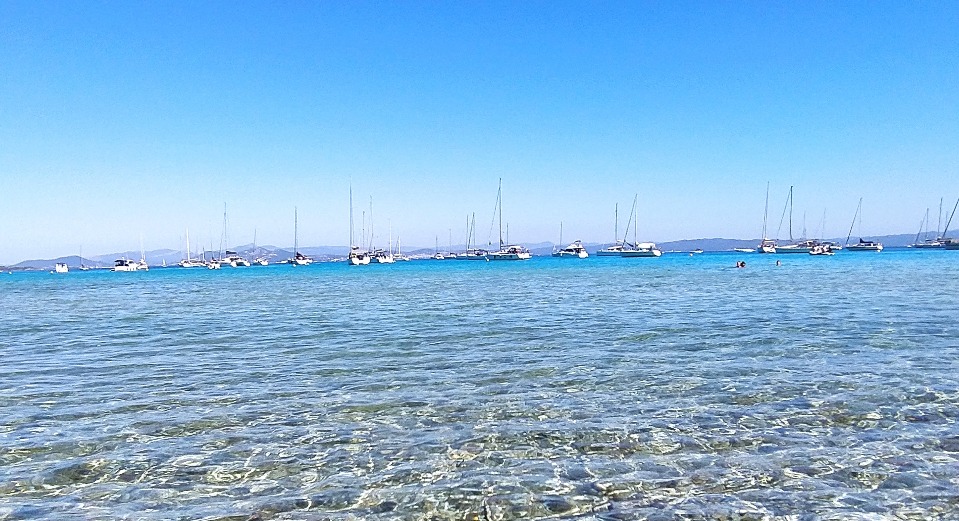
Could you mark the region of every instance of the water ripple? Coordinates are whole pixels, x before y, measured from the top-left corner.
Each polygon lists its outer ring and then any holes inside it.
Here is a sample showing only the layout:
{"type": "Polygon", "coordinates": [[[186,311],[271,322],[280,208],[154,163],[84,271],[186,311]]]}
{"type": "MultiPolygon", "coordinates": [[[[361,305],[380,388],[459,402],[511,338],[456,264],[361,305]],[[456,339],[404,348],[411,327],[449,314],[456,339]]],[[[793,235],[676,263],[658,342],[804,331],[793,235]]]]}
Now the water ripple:
{"type": "Polygon", "coordinates": [[[959,270],[949,253],[885,252],[880,256],[838,255],[831,259],[788,259],[780,269],[756,256],[747,270],[730,269],[737,256],[668,257],[643,262],[593,258],[581,263],[539,259],[526,263],[412,263],[364,270],[329,264],[294,270],[284,266],[219,272],[158,270],[143,274],[81,273],[61,277],[23,273],[0,280],[0,361],[0,519],[476,519],[947,519],[959,517],[959,322],[959,270]]]}

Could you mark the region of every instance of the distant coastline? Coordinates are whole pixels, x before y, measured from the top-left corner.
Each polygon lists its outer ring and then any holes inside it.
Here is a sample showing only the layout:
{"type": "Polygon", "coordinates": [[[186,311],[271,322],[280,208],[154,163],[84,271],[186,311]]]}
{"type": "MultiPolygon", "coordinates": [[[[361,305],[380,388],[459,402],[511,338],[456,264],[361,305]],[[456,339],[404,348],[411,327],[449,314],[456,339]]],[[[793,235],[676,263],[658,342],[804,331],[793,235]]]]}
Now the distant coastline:
{"type": "MultiPolygon", "coordinates": [[[[122,258],[139,259],[140,251],[127,251],[80,257],[77,254],[50,259],[35,259],[25,260],[9,266],[0,266],[3,271],[25,271],[53,269],[55,263],[66,263],[72,268],[82,264],[94,268],[112,268],[114,260],[122,258]]],[[[669,241],[656,243],[663,252],[686,252],[698,249],[708,252],[730,251],[736,248],[755,248],[761,239],[698,238],[669,241]]],[[[169,266],[173,266],[186,256],[183,250],[161,249],[145,252],[146,262],[152,266],[161,266],[164,262],[169,266]]],[[[349,248],[345,246],[316,246],[299,248],[303,253],[313,256],[319,261],[334,261],[344,257],[349,248]]],[[[915,234],[894,234],[896,235],[864,236],[863,239],[880,241],[888,248],[906,247],[915,241],[915,234]]],[[[550,242],[538,242],[528,246],[534,256],[548,256],[555,246],[565,246],[550,242]]],[[[259,250],[274,254],[279,259],[289,258],[292,254],[292,248],[284,248],[272,246],[258,246],[259,250]]],[[[408,250],[404,248],[404,253],[413,256],[426,256],[434,254],[434,248],[414,247],[408,250]]],[[[611,243],[585,242],[588,251],[592,252],[609,245],[611,243]]],[[[229,248],[242,254],[252,248],[252,243],[229,248]]],[[[465,244],[452,244],[452,251],[465,251],[465,244]]],[[[831,238],[826,240],[843,243],[846,238],[831,238]]],[[[448,247],[439,249],[445,252],[448,247]]]]}

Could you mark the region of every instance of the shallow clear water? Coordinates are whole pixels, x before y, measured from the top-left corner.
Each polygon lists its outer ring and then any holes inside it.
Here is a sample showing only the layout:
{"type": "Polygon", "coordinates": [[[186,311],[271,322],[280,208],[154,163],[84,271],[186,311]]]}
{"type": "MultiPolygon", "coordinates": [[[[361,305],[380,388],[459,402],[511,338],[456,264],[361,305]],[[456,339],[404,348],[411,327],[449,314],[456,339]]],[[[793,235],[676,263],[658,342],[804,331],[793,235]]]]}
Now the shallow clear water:
{"type": "Polygon", "coordinates": [[[0,274],[0,519],[645,519],[958,519],[959,500],[959,252],[886,251],[881,254],[842,252],[831,258],[737,254],[667,255],[659,259],[539,259],[517,263],[426,261],[354,268],[339,264],[208,270],[155,269],[147,273],[0,274]]]}

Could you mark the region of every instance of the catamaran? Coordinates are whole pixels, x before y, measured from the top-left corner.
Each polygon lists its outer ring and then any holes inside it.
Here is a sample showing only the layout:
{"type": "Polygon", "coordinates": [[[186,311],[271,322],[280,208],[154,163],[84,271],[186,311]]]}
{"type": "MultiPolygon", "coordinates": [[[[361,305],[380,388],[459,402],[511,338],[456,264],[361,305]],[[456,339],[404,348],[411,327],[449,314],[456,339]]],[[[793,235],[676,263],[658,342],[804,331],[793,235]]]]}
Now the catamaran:
{"type": "Polygon", "coordinates": [[[226,257],[222,260],[234,268],[239,267],[248,267],[252,264],[248,260],[239,255],[236,251],[226,250],[225,253],[226,257]]]}
{"type": "Polygon", "coordinates": [[[632,222],[633,220],[634,240],[631,244],[626,239],[628,234],[630,223],[627,223],[627,229],[623,241],[624,246],[620,254],[621,257],[660,257],[663,253],[656,247],[655,243],[649,242],[638,243],[637,239],[638,217],[637,213],[638,194],[635,194],[631,217],[632,222]]]}
{"type": "Polygon", "coordinates": [[[499,228],[499,250],[488,254],[487,258],[491,260],[527,260],[531,258],[531,252],[522,245],[508,245],[504,243],[502,233],[502,180],[500,177],[497,201],[499,228]]]}
{"type": "Polygon", "coordinates": [[[64,273],[68,273],[69,269],[67,263],[55,263],[54,272],[52,273],[58,273],[56,274],[64,273]]]}
{"type": "Polygon", "coordinates": [[[848,251],[871,251],[880,252],[883,250],[883,246],[880,242],[864,240],[861,236],[861,210],[862,198],[860,198],[846,241],[844,245],[848,251]],[[859,219],[860,237],[858,243],[848,244],[853,228],[856,224],[857,215],[859,219]]]}

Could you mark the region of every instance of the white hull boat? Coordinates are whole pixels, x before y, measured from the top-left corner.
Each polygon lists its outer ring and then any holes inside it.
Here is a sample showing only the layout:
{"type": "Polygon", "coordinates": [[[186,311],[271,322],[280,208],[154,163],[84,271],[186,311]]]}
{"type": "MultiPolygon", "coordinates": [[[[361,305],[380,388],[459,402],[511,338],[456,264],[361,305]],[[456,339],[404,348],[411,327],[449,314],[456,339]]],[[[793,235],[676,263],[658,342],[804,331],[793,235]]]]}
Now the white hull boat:
{"type": "Polygon", "coordinates": [[[370,264],[371,260],[370,255],[365,251],[361,250],[357,247],[353,247],[350,252],[348,256],[348,261],[349,265],[355,266],[366,265],[370,264]]]}
{"type": "Polygon", "coordinates": [[[849,233],[846,240],[845,249],[849,251],[865,251],[880,252],[883,250],[883,246],[880,242],[864,240],[861,236],[861,222],[862,218],[861,213],[862,198],[860,198],[857,209],[850,227],[849,233]],[[859,217],[859,229],[860,237],[858,243],[848,244],[853,228],[856,224],[856,218],[859,217]]]}
{"type": "Polygon", "coordinates": [[[200,260],[196,259],[191,259],[190,245],[189,236],[189,231],[190,230],[186,229],[186,259],[179,261],[178,266],[185,268],[201,268],[206,266],[206,263],[200,260]]]}
{"type": "Polygon", "coordinates": [[[117,272],[125,272],[148,271],[148,265],[144,260],[137,261],[126,259],[119,259],[115,261],[115,265],[112,271],[117,272]]]}
{"type": "MultiPolygon", "coordinates": [[[[563,258],[578,258],[583,259],[588,258],[588,253],[581,240],[576,240],[564,248],[551,253],[552,257],[563,258]]],[[[560,239],[559,244],[562,244],[563,228],[562,221],[560,224],[560,239]]]]}
{"type": "Polygon", "coordinates": [[[594,253],[598,256],[621,256],[623,249],[623,244],[617,240],[617,243],[607,248],[601,249],[594,253]]]}
{"type": "Polygon", "coordinates": [[[801,243],[799,244],[794,244],[782,246],[777,246],[774,253],[781,254],[809,254],[812,250],[814,246],[801,243]]]}
{"type": "Polygon", "coordinates": [[[649,242],[645,242],[641,243],[637,242],[638,220],[637,209],[638,193],[634,198],[630,221],[627,224],[626,237],[628,237],[629,223],[632,222],[634,234],[634,242],[630,243],[624,239],[622,243],[623,247],[620,253],[620,257],[629,258],[638,258],[643,257],[647,258],[654,257],[660,257],[663,253],[656,247],[655,243],[649,242]]]}
{"type": "Polygon", "coordinates": [[[658,249],[654,243],[640,243],[634,247],[627,247],[623,249],[620,256],[623,257],[660,257],[663,253],[658,249]]]}
{"type": "Polygon", "coordinates": [[[858,243],[848,245],[844,248],[849,251],[866,251],[881,252],[884,248],[882,244],[878,242],[870,241],[866,241],[860,238],[858,243]]]}
{"type": "Polygon", "coordinates": [[[589,257],[588,253],[580,241],[576,241],[565,248],[552,253],[552,257],[565,258],[577,258],[584,259],[589,257]]]}
{"type": "Polygon", "coordinates": [[[498,251],[489,253],[487,257],[491,260],[529,260],[532,255],[526,248],[516,245],[510,245],[498,251]]]}
{"type": "Polygon", "coordinates": [[[393,264],[395,261],[394,256],[391,254],[380,250],[377,251],[372,254],[372,262],[379,264],[393,264]]]}

